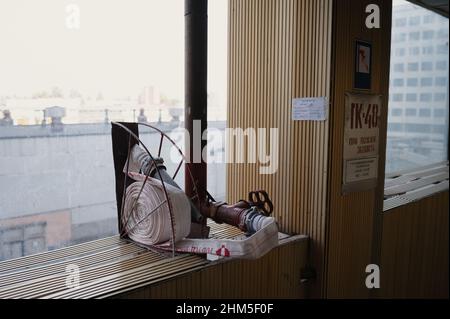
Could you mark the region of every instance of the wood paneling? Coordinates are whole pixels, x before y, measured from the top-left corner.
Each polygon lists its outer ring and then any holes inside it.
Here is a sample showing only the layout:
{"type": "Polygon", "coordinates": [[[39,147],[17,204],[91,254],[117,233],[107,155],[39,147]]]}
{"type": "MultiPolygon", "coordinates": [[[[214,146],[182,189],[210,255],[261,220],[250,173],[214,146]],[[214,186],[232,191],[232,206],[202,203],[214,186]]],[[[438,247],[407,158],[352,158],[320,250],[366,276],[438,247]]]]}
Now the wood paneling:
{"type": "Polygon", "coordinates": [[[377,295],[383,298],[449,298],[449,220],[448,216],[449,198],[449,192],[447,191],[407,205],[390,210],[383,214],[383,233],[380,268],[381,288],[377,295]]]}
{"type": "MultiPolygon", "coordinates": [[[[272,197],[275,205],[275,215],[283,231],[308,234],[311,238],[310,263],[317,271],[318,277],[311,296],[338,298],[352,297],[359,298],[372,297],[376,294],[365,286],[366,266],[373,263],[380,264],[382,253],[386,262],[383,233],[383,202],[386,141],[392,2],[387,0],[343,0],[325,1],[279,0],[230,0],[229,15],[229,54],[228,123],[230,127],[279,128],[280,152],[279,169],[275,175],[259,175],[257,164],[228,164],[227,181],[228,200],[232,202],[245,197],[248,190],[265,188],[272,197]],[[380,119],[380,136],[378,182],[376,189],[342,195],[342,172],[345,91],[362,92],[353,89],[353,81],[356,39],[372,42],[372,88],[365,93],[381,94],[383,106],[380,119]],[[291,102],[293,97],[330,96],[330,116],[327,122],[300,122],[291,120],[291,102]],[[367,4],[379,5],[381,16],[381,29],[368,29],[365,24],[367,4]]],[[[416,240],[410,245],[418,245],[416,240]]],[[[423,210],[433,209],[425,206],[423,210]]],[[[434,241],[429,237],[425,241],[434,241]]]]}
{"type": "Polygon", "coordinates": [[[381,234],[381,218],[384,182],[384,159],[386,139],[387,109],[389,77],[390,40],[391,20],[391,1],[335,0],[333,21],[332,96],[330,111],[330,124],[329,183],[329,207],[327,260],[326,297],[334,298],[349,297],[364,298],[369,297],[370,292],[365,285],[365,269],[366,265],[377,262],[378,245],[381,234]],[[342,183],[342,169],[344,126],[344,95],[346,91],[351,91],[353,87],[353,76],[355,59],[354,48],[356,39],[365,40],[372,43],[372,89],[367,93],[381,94],[383,103],[380,121],[380,157],[378,173],[378,185],[376,190],[360,192],[343,195],[341,191],[342,183]],[[365,25],[365,7],[371,3],[378,4],[381,12],[381,29],[368,29],[365,25]]]}
{"type": "Polygon", "coordinates": [[[257,260],[237,260],[220,264],[216,264],[185,275],[179,276],[168,281],[115,295],[113,298],[218,298],[304,298],[303,287],[300,281],[300,270],[306,265],[307,255],[307,240],[301,240],[278,247],[263,257],[257,260]]]}
{"type": "Polygon", "coordinates": [[[228,126],[234,128],[279,128],[279,160],[278,171],[271,175],[259,175],[259,166],[254,164],[230,164],[227,168],[227,189],[228,201],[233,202],[247,196],[248,191],[256,189],[266,189],[274,202],[274,213],[282,231],[292,233],[304,233],[310,235],[311,261],[318,272],[318,282],[321,282],[324,253],[327,179],[328,122],[291,121],[291,102],[294,97],[308,97],[329,96],[330,72],[332,0],[327,0],[229,0],[229,37],[228,126]]]}

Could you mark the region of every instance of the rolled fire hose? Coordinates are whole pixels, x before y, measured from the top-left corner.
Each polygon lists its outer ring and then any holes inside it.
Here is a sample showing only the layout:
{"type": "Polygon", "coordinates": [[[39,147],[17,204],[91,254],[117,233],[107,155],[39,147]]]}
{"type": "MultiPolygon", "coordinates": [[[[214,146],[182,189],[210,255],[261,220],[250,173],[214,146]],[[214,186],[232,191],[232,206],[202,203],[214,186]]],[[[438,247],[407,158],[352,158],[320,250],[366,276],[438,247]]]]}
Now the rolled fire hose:
{"type": "MultiPolygon", "coordinates": [[[[164,191],[160,181],[149,177],[146,182],[138,181],[131,184],[126,191],[126,196],[123,213],[121,217],[122,222],[130,239],[145,245],[155,245],[170,242],[172,235],[171,217],[169,213],[164,191]]],[[[168,194],[173,213],[175,242],[183,239],[189,234],[191,221],[190,214],[190,204],[185,194],[180,190],[168,184],[165,185],[168,194]]]]}
{"type": "Polygon", "coordinates": [[[129,175],[136,181],[127,188],[123,211],[121,217],[124,230],[133,241],[145,245],[165,250],[172,250],[172,220],[174,227],[175,251],[250,259],[259,258],[278,245],[278,228],[273,217],[256,218],[252,217],[251,222],[251,228],[255,231],[252,235],[243,239],[187,239],[190,230],[191,220],[191,206],[189,200],[183,191],[176,187],[166,183],[165,184],[169,202],[167,202],[161,181],[155,178],[149,177],[144,185],[145,176],[136,172],[129,171],[129,175]],[[172,217],[169,208],[169,203],[172,208],[172,217]]]}

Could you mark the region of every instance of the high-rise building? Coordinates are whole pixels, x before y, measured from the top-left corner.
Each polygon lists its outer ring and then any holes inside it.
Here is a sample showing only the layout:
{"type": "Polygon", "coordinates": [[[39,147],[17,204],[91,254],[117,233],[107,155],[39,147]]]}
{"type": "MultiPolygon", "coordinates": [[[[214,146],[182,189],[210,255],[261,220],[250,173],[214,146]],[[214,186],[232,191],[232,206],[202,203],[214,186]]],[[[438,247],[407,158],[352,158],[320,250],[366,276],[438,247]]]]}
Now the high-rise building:
{"type": "Polygon", "coordinates": [[[431,159],[437,162],[447,159],[448,129],[448,69],[449,57],[448,53],[449,25],[448,19],[438,14],[405,1],[394,1],[393,9],[389,108],[387,159],[387,171],[390,172],[429,164],[431,159]]]}

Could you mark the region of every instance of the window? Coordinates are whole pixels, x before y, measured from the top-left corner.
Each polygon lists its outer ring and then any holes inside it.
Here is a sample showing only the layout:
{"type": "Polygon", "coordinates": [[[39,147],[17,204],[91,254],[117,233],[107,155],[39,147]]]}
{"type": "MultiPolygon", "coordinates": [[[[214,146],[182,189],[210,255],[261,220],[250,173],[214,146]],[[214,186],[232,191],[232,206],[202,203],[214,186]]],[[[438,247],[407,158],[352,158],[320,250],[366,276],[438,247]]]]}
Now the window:
{"type": "Polygon", "coordinates": [[[432,30],[426,30],[428,31],[423,31],[423,35],[422,37],[424,40],[428,40],[432,39],[434,35],[434,31],[432,30]]]}
{"type": "MultiPolygon", "coordinates": [[[[226,200],[226,173],[225,154],[225,137],[227,98],[227,47],[228,43],[227,26],[227,17],[228,0],[217,0],[213,1],[208,1],[208,128],[217,129],[223,139],[219,142],[215,141],[208,143],[208,151],[210,162],[207,166],[208,173],[207,180],[207,184],[208,190],[215,199],[223,201],[226,200]]],[[[184,47],[184,41],[182,40],[182,44],[184,47]]],[[[182,2],[181,6],[185,6],[182,2]]],[[[177,2],[177,0],[172,1],[177,2]]]]}
{"type": "Polygon", "coordinates": [[[409,102],[413,102],[417,101],[417,94],[413,93],[410,93],[406,94],[406,101],[409,102]]]}
{"type": "Polygon", "coordinates": [[[429,109],[423,109],[423,108],[419,110],[419,117],[430,117],[431,115],[431,110],[429,109]]]}
{"type": "Polygon", "coordinates": [[[415,41],[420,40],[420,32],[411,32],[409,35],[409,40],[411,41],[415,41]]]}
{"type": "Polygon", "coordinates": [[[422,78],[421,81],[421,86],[423,87],[432,86],[433,79],[430,77],[426,77],[428,78],[422,78]]]}
{"type": "MultiPolygon", "coordinates": [[[[117,234],[117,213],[113,161],[111,147],[111,121],[145,121],[161,127],[169,134],[180,125],[180,116],[184,111],[184,2],[175,0],[115,2],[105,0],[60,2],[51,0],[27,1],[25,6],[22,1],[2,0],[0,4],[0,128],[0,260],[41,252],[117,234]],[[67,17],[79,9],[79,21],[76,14],[67,17]]],[[[223,131],[226,125],[227,0],[216,0],[209,3],[208,62],[208,126],[223,131]]],[[[225,199],[225,163],[208,165],[209,192],[219,200],[225,199]]],[[[142,137],[151,150],[158,146],[159,134],[141,133],[142,137]]],[[[178,164],[172,162],[169,155],[164,158],[170,172],[174,172],[178,164]]],[[[208,153],[217,155],[225,151],[220,145],[208,153]]],[[[177,181],[182,187],[184,174],[180,171],[177,181]]]]}
{"type": "Polygon", "coordinates": [[[400,87],[404,86],[404,79],[402,78],[397,78],[393,80],[393,85],[396,87],[400,87]]]}
{"type": "Polygon", "coordinates": [[[409,48],[409,55],[414,56],[416,56],[420,54],[420,48],[416,46],[417,47],[413,47],[409,48]]]}
{"type": "Polygon", "coordinates": [[[406,18],[399,18],[395,20],[395,26],[398,27],[406,26],[406,18]]]}
{"type": "Polygon", "coordinates": [[[396,48],[395,55],[398,56],[404,56],[405,54],[405,48],[398,48],[397,50],[396,48]]]}
{"type": "Polygon", "coordinates": [[[402,63],[397,63],[399,64],[395,64],[394,67],[394,71],[397,72],[404,72],[404,64],[402,63]]]}
{"type": "Polygon", "coordinates": [[[422,54],[427,55],[429,55],[433,54],[434,50],[433,46],[426,46],[422,48],[422,54]]]}
{"type": "Polygon", "coordinates": [[[405,125],[405,130],[408,131],[413,131],[417,133],[431,133],[432,131],[432,126],[427,124],[414,124],[408,123],[406,124],[405,125]]]}
{"type": "Polygon", "coordinates": [[[448,38],[449,34],[448,30],[442,29],[438,31],[438,33],[437,37],[440,38],[448,38]]]}
{"type": "Polygon", "coordinates": [[[445,93],[436,93],[434,96],[434,101],[437,102],[441,102],[445,101],[445,100],[447,96],[447,94],[445,93]]]}
{"type": "Polygon", "coordinates": [[[417,87],[418,85],[418,79],[416,78],[408,78],[407,81],[407,86],[410,87],[417,87]]]}
{"type": "Polygon", "coordinates": [[[399,33],[394,35],[393,40],[395,42],[405,42],[406,40],[406,33],[399,33]]]}
{"type": "Polygon", "coordinates": [[[447,86],[447,78],[445,77],[436,77],[435,81],[435,85],[438,86],[447,86]]]}
{"type": "Polygon", "coordinates": [[[407,19],[407,26],[392,23],[392,36],[401,38],[400,34],[408,33],[408,41],[402,42],[392,42],[391,73],[393,79],[390,83],[390,87],[392,99],[389,101],[391,109],[388,118],[386,169],[386,173],[394,173],[399,170],[416,168],[436,162],[440,162],[447,159],[448,137],[448,35],[449,23],[447,18],[404,0],[395,0],[393,4],[392,18],[393,22],[402,19],[407,19]],[[407,58],[395,57],[395,53],[404,48],[409,51],[407,58]],[[404,86],[398,86],[404,78],[404,86]]]}
{"type": "Polygon", "coordinates": [[[415,26],[420,24],[420,16],[413,16],[415,17],[410,17],[409,20],[409,25],[411,26],[415,26]]]}
{"type": "Polygon", "coordinates": [[[439,108],[440,109],[435,109],[434,112],[434,117],[438,118],[442,118],[445,117],[445,109],[439,108]]]}
{"type": "Polygon", "coordinates": [[[415,62],[416,63],[408,63],[408,71],[418,71],[419,67],[419,63],[415,62]]]}
{"type": "Polygon", "coordinates": [[[430,14],[431,15],[425,15],[424,18],[424,24],[429,24],[433,22],[434,20],[434,15],[430,14]]]}
{"type": "Polygon", "coordinates": [[[399,123],[388,123],[388,130],[391,132],[399,132],[403,131],[403,124],[399,123]]]}
{"type": "Polygon", "coordinates": [[[432,99],[432,94],[430,93],[421,93],[420,96],[420,101],[423,102],[430,102],[432,99]]]}
{"type": "Polygon", "coordinates": [[[403,100],[403,94],[399,93],[395,93],[397,94],[393,94],[393,101],[398,102],[404,101],[403,100]]]}
{"type": "Polygon", "coordinates": [[[446,44],[442,44],[438,45],[436,50],[438,54],[448,54],[448,43],[446,44]]]}
{"type": "Polygon", "coordinates": [[[445,61],[437,61],[436,64],[436,70],[442,71],[446,71],[447,69],[447,62],[445,61]]]}
{"type": "Polygon", "coordinates": [[[424,71],[431,71],[432,69],[433,63],[431,62],[422,62],[421,66],[421,70],[424,71]]]}

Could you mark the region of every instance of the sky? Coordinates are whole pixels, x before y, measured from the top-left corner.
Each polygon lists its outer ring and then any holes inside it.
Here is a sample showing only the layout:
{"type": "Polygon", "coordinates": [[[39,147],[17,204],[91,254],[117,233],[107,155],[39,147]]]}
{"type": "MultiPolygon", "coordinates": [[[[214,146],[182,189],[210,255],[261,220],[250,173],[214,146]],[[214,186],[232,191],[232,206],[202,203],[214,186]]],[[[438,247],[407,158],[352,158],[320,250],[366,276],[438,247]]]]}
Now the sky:
{"type": "MultiPolygon", "coordinates": [[[[136,97],[144,86],[155,85],[167,96],[182,101],[184,97],[184,0],[49,0],[1,0],[0,5],[0,96],[9,95],[30,96],[34,93],[50,89],[55,86],[59,86],[66,92],[75,89],[86,95],[96,96],[100,91],[105,98],[136,97]],[[75,5],[79,13],[79,29],[73,22],[77,12],[69,5],[75,5]]],[[[209,1],[209,52],[208,91],[212,92],[222,100],[226,95],[227,0],[209,1]]]]}

